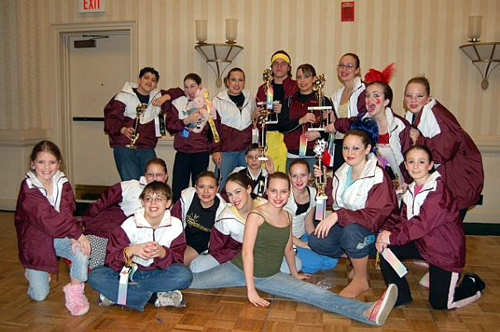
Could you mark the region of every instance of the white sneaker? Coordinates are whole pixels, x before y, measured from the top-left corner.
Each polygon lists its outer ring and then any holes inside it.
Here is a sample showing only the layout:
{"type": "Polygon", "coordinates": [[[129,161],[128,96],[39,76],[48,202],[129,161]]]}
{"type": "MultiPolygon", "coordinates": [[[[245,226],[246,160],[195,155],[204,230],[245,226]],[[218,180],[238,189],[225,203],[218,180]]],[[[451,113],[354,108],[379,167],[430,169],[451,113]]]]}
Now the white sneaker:
{"type": "Polygon", "coordinates": [[[182,294],[179,290],[173,290],[175,291],[162,292],[158,292],[157,294],[157,298],[155,302],[155,306],[158,307],[165,307],[169,306],[178,307],[186,307],[185,299],[184,298],[182,294]]]}

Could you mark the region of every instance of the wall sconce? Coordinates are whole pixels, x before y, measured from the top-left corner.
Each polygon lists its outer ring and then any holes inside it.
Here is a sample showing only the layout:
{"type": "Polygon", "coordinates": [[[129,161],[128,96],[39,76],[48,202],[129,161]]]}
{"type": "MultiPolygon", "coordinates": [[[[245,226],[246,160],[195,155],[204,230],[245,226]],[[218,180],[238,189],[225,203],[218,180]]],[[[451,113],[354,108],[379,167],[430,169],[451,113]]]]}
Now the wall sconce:
{"type": "Polygon", "coordinates": [[[225,44],[219,43],[206,43],[207,37],[207,20],[195,20],[196,28],[196,38],[198,42],[195,48],[203,57],[217,76],[216,82],[216,86],[220,88],[222,85],[222,76],[224,72],[234,59],[243,49],[243,47],[236,44],[237,32],[237,27],[238,19],[226,19],[226,38],[227,40],[225,44]]]}
{"type": "Polygon", "coordinates": [[[482,16],[469,16],[468,29],[469,44],[460,46],[460,48],[472,62],[474,66],[478,69],[482,77],[481,86],[483,90],[487,89],[489,85],[488,78],[491,73],[500,63],[500,42],[492,42],[480,43],[482,16]]]}

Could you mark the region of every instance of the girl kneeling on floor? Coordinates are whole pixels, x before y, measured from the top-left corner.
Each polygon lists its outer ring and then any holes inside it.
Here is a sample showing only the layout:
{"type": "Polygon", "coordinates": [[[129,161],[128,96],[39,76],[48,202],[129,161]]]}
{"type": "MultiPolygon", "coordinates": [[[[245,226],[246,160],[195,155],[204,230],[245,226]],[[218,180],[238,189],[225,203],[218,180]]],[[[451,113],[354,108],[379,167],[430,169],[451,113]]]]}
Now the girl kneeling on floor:
{"type": "Polygon", "coordinates": [[[282,208],[287,202],[290,192],[290,181],[287,175],[281,172],[277,172],[269,176],[267,187],[269,201],[252,210],[249,214],[245,226],[242,252],[237,255],[234,259],[205,272],[194,274],[193,281],[190,287],[197,289],[223,288],[228,287],[246,286],[248,299],[253,305],[267,307],[270,303],[258,294],[257,289],[272,294],[293,299],[313,305],[328,311],[334,312],[370,325],[383,325],[392,308],[397,295],[397,288],[392,284],[376,303],[366,303],[355,300],[343,298],[336,294],[312,284],[302,281],[306,276],[298,273],[295,264],[295,257],[292,245],[292,235],[291,230],[292,216],[282,208]],[[284,255],[292,275],[279,272],[284,255]]]}
{"type": "Polygon", "coordinates": [[[169,186],[161,182],[153,181],[146,186],[140,196],[143,206],[111,233],[107,247],[105,266],[95,268],[90,272],[89,285],[100,293],[100,305],[109,305],[118,302],[120,272],[125,265],[138,267],[136,272],[130,274],[128,286],[125,306],[142,312],[147,302],[154,303],[156,307],[168,306],[184,307],[185,302],[179,290],[188,287],[192,279],[192,272],[182,263],[186,246],[182,222],[178,218],[172,217],[167,209],[171,204],[172,192],[169,186]]]}
{"type": "Polygon", "coordinates": [[[70,272],[71,282],[63,288],[65,295],[67,309],[75,316],[83,315],[89,311],[89,303],[84,294],[84,283],[87,279],[88,257],[90,250],[89,242],[83,233],[83,227],[73,216],[76,206],[72,188],[64,173],[59,170],[61,163],[61,153],[59,149],[54,143],[44,140],[35,145],[30,156],[31,169],[27,174],[21,185],[15,213],[15,223],[18,239],[19,257],[25,270],[25,275],[29,282],[28,294],[34,301],[43,301],[48,295],[50,288],[50,273],[58,273],[58,255],[71,261],[70,272]]]}
{"type": "MultiPolygon", "coordinates": [[[[385,230],[378,235],[376,246],[378,251],[382,252],[385,248],[390,248],[399,259],[423,259],[429,263],[430,284],[429,295],[429,302],[434,309],[450,309],[463,307],[479,299],[485,286],[484,282],[474,273],[466,274],[458,287],[458,282],[465,263],[465,237],[462,222],[459,215],[457,201],[444,183],[439,172],[430,173],[434,166],[430,150],[424,146],[414,146],[407,151],[404,164],[414,181],[403,196],[403,206],[400,222],[395,225],[384,224],[385,230]]],[[[388,262],[381,255],[381,268],[386,285],[394,283],[398,286],[399,292],[396,306],[407,304],[412,301],[411,293],[406,278],[400,278],[388,262]]]]}

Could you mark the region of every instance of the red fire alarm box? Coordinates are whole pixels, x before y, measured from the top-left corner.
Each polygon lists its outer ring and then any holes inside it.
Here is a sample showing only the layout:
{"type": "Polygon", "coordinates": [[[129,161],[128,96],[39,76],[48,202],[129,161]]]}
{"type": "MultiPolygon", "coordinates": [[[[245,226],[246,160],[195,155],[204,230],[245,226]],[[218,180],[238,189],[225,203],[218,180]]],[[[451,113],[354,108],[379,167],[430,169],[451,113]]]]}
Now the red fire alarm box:
{"type": "Polygon", "coordinates": [[[354,22],[355,16],[355,5],[354,1],[342,1],[341,4],[341,21],[344,22],[354,22]]]}

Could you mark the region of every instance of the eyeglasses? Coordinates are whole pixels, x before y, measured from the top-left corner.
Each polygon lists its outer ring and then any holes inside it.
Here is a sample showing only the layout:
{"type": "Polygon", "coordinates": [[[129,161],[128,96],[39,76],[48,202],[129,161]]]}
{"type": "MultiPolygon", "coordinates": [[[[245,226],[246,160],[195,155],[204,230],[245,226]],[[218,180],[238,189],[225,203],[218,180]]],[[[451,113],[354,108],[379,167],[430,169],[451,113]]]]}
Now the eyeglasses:
{"type": "Polygon", "coordinates": [[[337,65],[337,69],[340,70],[345,69],[349,71],[355,68],[355,65],[349,63],[347,64],[340,63],[337,65]]]}
{"type": "Polygon", "coordinates": [[[148,203],[160,203],[166,201],[166,198],[158,196],[157,197],[147,196],[145,198],[144,196],[144,201],[148,203]]]}

